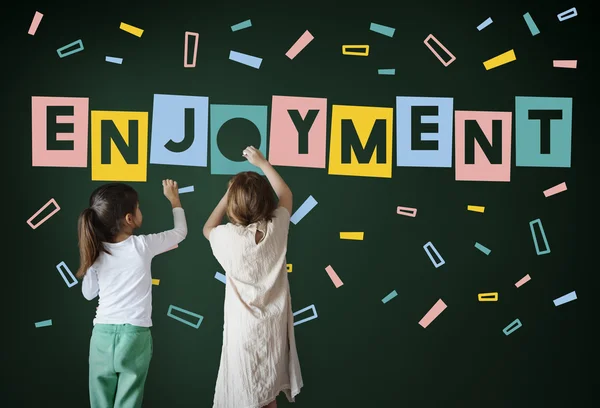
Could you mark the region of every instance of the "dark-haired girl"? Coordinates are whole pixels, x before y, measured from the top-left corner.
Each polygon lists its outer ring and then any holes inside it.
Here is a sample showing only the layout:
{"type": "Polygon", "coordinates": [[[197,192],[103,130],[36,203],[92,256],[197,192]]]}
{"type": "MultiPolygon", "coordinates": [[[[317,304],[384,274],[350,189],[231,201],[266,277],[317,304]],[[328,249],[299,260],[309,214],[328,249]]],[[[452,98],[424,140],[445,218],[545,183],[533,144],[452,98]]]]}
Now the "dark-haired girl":
{"type": "Polygon", "coordinates": [[[174,220],[174,228],[164,232],[146,235],[134,235],[134,231],[142,225],[142,219],[137,192],[131,187],[122,183],[110,183],[99,187],[91,195],[88,208],[79,215],[78,226],[80,266],[76,276],[83,279],[82,290],[84,297],[89,300],[99,297],[99,304],[93,324],[89,355],[89,391],[91,408],[140,408],[142,403],[145,383],[153,351],[151,332],[152,293],[151,262],[154,256],[168,250],[183,240],[187,234],[185,214],[180,202],[177,183],[172,180],[163,180],[163,193],[171,203],[174,220]]]}

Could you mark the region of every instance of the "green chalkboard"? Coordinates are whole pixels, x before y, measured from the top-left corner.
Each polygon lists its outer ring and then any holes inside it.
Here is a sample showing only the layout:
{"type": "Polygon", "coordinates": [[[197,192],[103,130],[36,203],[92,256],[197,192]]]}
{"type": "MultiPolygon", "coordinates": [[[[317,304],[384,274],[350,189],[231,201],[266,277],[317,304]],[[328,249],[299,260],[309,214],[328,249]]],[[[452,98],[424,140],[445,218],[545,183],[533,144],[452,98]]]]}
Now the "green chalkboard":
{"type": "MultiPolygon", "coordinates": [[[[63,261],[73,273],[78,265],[76,221],[92,190],[103,182],[93,181],[89,155],[86,167],[32,167],[32,96],[89,97],[89,110],[148,112],[150,133],[154,94],[206,96],[211,104],[266,105],[270,110],[272,95],[327,98],[329,130],[333,104],[396,108],[396,96],[453,97],[453,111],[499,111],[512,113],[510,182],[455,181],[456,162],[446,168],[396,166],[396,129],[393,125],[392,178],[329,175],[327,168],[276,167],[294,192],[295,210],[311,195],[318,203],[299,223],[291,225],[287,260],[294,266],[289,276],[294,312],[313,305],[319,317],[294,327],[305,386],[293,406],[280,396],[279,407],[494,407],[583,406],[591,381],[582,368],[584,331],[592,322],[581,315],[593,305],[592,269],[576,266],[576,170],[585,164],[581,155],[592,132],[593,104],[586,102],[585,89],[592,84],[583,56],[592,35],[592,9],[581,3],[556,1],[486,2],[432,0],[427,2],[301,3],[166,2],[72,3],[19,2],[4,14],[5,39],[3,61],[8,72],[3,79],[4,199],[7,248],[2,287],[4,305],[1,406],[88,407],[88,349],[96,302],[83,299],[80,283],[68,288],[55,267],[63,261]],[[515,165],[515,98],[519,96],[572,98],[572,150],[570,167],[532,167],[515,165]],[[198,32],[199,43],[196,68],[184,68],[184,32],[198,32]],[[35,230],[25,222],[51,198],[61,209],[35,230]],[[431,33],[457,58],[445,67],[423,42],[431,33]],[[540,219],[551,252],[537,255],[529,222],[540,219]],[[263,58],[259,70],[228,60],[230,49],[263,58]],[[284,54],[307,29],[315,38],[293,61],[284,54]],[[517,60],[487,71],[482,62],[513,49],[517,60]],[[448,306],[426,329],[418,323],[439,298],[448,306]],[[368,57],[342,55],[342,45],[370,45],[368,57]],[[80,39],[85,49],[61,59],[56,49],[80,39]],[[430,241],[446,262],[436,269],[423,247],[430,241]],[[36,10],[45,14],[34,36],[26,33],[36,10]],[[553,68],[553,60],[581,60],[577,69],[553,68]],[[395,28],[392,38],[370,30],[372,22],[395,28]],[[143,29],[141,38],[118,29],[121,21],[143,29]],[[552,300],[574,291],[579,299],[557,307],[552,300]],[[564,182],[568,190],[547,198],[542,191],[564,182]],[[364,240],[340,240],[340,232],[364,232],[364,240]],[[325,270],[330,265],[344,283],[337,289],[325,270]],[[498,292],[497,302],[479,302],[478,293],[498,292]],[[523,16],[527,11],[541,32],[533,36],[523,16]],[[397,206],[417,208],[416,217],[397,215],[397,206]],[[575,6],[579,15],[562,21],[556,15],[575,6]],[[507,336],[502,330],[517,318],[523,326],[507,336]],[[251,27],[233,32],[230,26],[251,19],[251,27]],[[528,274],[532,279],[518,289],[514,284],[528,274]],[[105,61],[106,55],[123,59],[121,65],[105,61]],[[378,69],[395,69],[395,75],[378,75],[378,69]],[[52,326],[36,328],[34,323],[50,319],[52,326]],[[397,296],[385,304],[381,300],[395,289],[397,296]],[[483,213],[467,210],[469,205],[486,207],[483,213]],[[477,27],[489,17],[494,21],[481,31],[477,27]],[[474,247],[476,242],[491,250],[488,255],[474,247]]],[[[146,182],[130,182],[138,190],[145,223],[138,233],[158,232],[172,227],[171,207],[162,195],[161,180],[169,177],[195,190],[181,195],[188,222],[189,236],[178,248],[156,257],[151,272],[161,283],[153,288],[154,354],[146,386],[144,407],[211,407],[222,342],[224,286],[214,275],[222,271],[202,233],[202,226],[226,188],[229,176],[211,174],[210,147],[207,167],[148,164],[146,182]],[[204,316],[197,330],[167,316],[170,304],[204,316]]],[[[248,142],[234,125],[222,149],[231,151],[248,142]]]]}

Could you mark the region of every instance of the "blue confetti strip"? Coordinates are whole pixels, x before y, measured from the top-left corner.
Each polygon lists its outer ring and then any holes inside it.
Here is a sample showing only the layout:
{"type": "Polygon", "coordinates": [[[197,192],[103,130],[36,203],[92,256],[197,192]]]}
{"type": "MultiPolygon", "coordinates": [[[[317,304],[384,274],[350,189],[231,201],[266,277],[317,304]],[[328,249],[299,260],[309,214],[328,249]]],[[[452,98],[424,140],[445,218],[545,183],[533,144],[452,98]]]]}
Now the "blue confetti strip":
{"type": "Polygon", "coordinates": [[[302,219],[318,204],[316,200],[310,195],[305,201],[294,213],[291,217],[290,220],[293,224],[297,224],[302,219]]]}
{"type": "Polygon", "coordinates": [[[123,60],[123,58],[117,57],[106,56],[105,59],[106,62],[109,62],[117,64],[122,64],[123,60]]]}
{"type": "Polygon", "coordinates": [[[555,306],[559,306],[566,303],[573,301],[577,299],[577,296],[575,291],[573,291],[556,299],[553,302],[555,306]]]}
{"type": "Polygon", "coordinates": [[[480,31],[487,27],[488,26],[493,23],[493,21],[491,17],[488,17],[487,19],[477,26],[478,31],[480,31]]]}
{"type": "Polygon", "coordinates": [[[219,272],[216,272],[215,277],[214,275],[215,279],[216,279],[220,281],[224,284],[226,284],[226,275],[223,274],[219,272]]]}
{"type": "Polygon", "coordinates": [[[293,317],[299,314],[309,310],[312,309],[313,315],[301,320],[300,321],[294,322],[294,326],[298,325],[317,318],[318,317],[316,309],[314,304],[305,308],[293,313],[293,317]]]}
{"type": "Polygon", "coordinates": [[[259,69],[262,62],[262,58],[257,57],[249,55],[234,51],[230,51],[229,58],[231,60],[254,68],[259,69]]]}

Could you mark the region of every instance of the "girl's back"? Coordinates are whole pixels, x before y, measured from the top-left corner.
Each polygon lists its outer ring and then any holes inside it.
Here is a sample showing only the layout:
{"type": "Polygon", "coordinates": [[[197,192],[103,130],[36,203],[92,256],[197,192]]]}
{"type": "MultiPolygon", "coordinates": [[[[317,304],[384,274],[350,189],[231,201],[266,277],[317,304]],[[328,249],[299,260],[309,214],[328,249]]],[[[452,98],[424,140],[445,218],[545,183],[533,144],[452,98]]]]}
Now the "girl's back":
{"type": "MultiPolygon", "coordinates": [[[[99,322],[110,324],[117,324],[125,322],[139,326],[148,327],[152,325],[151,317],[152,305],[152,286],[151,275],[147,273],[150,268],[152,257],[146,241],[146,236],[132,235],[125,240],[117,243],[103,243],[110,253],[102,252],[88,273],[95,274],[98,287],[98,291],[101,295],[94,323],[99,322]]],[[[93,283],[94,279],[84,279],[84,284],[93,283]]],[[[84,287],[83,292],[94,294],[93,290],[86,291],[84,287]]]]}
{"type": "Polygon", "coordinates": [[[252,224],[246,227],[228,224],[215,228],[210,235],[211,246],[216,257],[225,270],[227,281],[231,288],[227,291],[227,295],[237,297],[241,303],[245,305],[253,316],[264,318],[286,313],[286,304],[289,291],[286,266],[287,239],[290,215],[285,208],[279,207],[275,212],[271,221],[252,224]],[[257,243],[256,234],[262,235],[262,239],[257,243]]]}

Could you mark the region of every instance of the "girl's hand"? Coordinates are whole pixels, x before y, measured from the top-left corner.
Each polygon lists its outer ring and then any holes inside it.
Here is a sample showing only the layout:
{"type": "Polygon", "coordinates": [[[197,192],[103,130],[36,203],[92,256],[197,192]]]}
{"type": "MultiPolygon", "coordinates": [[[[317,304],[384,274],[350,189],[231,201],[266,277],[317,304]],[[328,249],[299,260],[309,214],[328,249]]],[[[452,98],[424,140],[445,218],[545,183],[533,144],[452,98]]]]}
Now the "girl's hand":
{"type": "Polygon", "coordinates": [[[163,188],[163,192],[165,196],[172,204],[174,203],[178,203],[179,201],[179,196],[178,185],[176,181],[169,179],[167,179],[162,181],[163,188]]]}
{"type": "Polygon", "coordinates": [[[263,164],[267,163],[267,161],[259,150],[252,146],[248,146],[245,150],[244,148],[243,154],[242,154],[251,164],[260,168],[263,164]]]}

